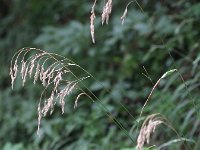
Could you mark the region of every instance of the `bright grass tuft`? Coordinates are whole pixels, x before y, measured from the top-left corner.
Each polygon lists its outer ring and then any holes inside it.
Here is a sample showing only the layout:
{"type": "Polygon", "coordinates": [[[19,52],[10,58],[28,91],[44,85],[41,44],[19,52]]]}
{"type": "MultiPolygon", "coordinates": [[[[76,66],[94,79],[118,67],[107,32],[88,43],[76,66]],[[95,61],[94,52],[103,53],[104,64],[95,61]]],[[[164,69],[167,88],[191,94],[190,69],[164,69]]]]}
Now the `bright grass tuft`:
{"type": "MultiPolygon", "coordinates": [[[[22,80],[22,84],[24,87],[26,80],[28,77],[33,79],[33,82],[35,85],[38,80],[39,79],[44,88],[44,90],[41,95],[40,101],[38,105],[38,128],[37,132],[39,135],[40,126],[42,117],[45,117],[48,113],[52,114],[54,109],[54,105],[56,104],[58,98],[61,106],[62,114],[64,113],[65,101],[66,96],[70,95],[73,91],[75,91],[79,88],[78,83],[90,77],[91,76],[81,77],[83,78],[78,78],[73,74],[68,67],[69,66],[79,67],[79,66],[73,63],[69,63],[69,62],[70,61],[65,58],[61,57],[61,58],[56,54],[46,52],[42,50],[34,48],[24,48],[16,52],[11,61],[10,74],[11,78],[11,82],[12,88],[14,87],[14,83],[16,79],[18,71],[19,69],[21,75],[22,80]],[[43,96],[47,89],[51,89],[50,96],[47,98],[43,96]],[[74,76],[76,77],[76,80],[72,80],[71,78],[67,79],[69,75],[74,76]],[[48,66],[47,61],[51,61],[50,60],[56,61],[48,66]],[[19,68],[18,66],[18,62],[21,62],[21,67],[19,68]],[[43,98],[44,100],[43,105],[41,102],[43,98]],[[29,57],[30,52],[33,55],[29,57]],[[26,57],[28,57],[29,58],[27,60],[26,57]],[[66,64],[63,62],[66,61],[66,64]],[[33,78],[32,74],[34,74],[33,78]]],[[[86,95],[88,94],[81,92],[83,93],[78,94],[74,106],[77,107],[78,100],[80,96],[84,94],[86,95]]]]}

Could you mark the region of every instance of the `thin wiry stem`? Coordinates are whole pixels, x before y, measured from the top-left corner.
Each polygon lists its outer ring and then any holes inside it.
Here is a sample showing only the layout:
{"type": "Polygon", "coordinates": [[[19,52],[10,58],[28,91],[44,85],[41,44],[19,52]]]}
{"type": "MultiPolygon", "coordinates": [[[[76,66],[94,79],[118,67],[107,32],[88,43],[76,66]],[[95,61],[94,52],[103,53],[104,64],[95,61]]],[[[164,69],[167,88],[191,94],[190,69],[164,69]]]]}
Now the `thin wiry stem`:
{"type": "Polygon", "coordinates": [[[167,77],[168,75],[176,71],[177,71],[177,69],[174,69],[170,70],[163,74],[157,81],[153,87],[145,102],[145,104],[144,104],[140,113],[139,119],[140,117],[141,119],[141,116],[145,107],[147,104],[150,98],[153,93],[153,92],[163,78],[167,77]]]}

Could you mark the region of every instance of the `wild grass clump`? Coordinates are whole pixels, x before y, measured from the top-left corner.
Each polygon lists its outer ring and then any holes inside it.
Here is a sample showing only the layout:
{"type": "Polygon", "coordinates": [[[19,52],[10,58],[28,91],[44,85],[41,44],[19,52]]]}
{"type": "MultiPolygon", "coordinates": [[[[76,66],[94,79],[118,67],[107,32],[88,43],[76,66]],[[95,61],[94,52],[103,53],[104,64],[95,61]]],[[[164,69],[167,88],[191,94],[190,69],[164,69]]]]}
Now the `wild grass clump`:
{"type": "MultiPolygon", "coordinates": [[[[38,106],[38,132],[39,134],[40,125],[42,117],[46,117],[47,113],[53,114],[54,106],[58,100],[61,107],[62,113],[64,113],[65,102],[65,98],[73,92],[77,90],[81,90],[78,85],[79,82],[86,79],[91,76],[85,76],[78,79],[73,73],[68,67],[73,66],[80,67],[76,64],[71,62],[67,59],[60,56],[56,54],[50,53],[39,49],[33,48],[24,48],[16,52],[12,59],[10,68],[10,72],[12,88],[14,87],[14,83],[19,73],[21,76],[22,82],[22,86],[24,86],[26,81],[28,77],[32,79],[34,84],[39,80],[42,85],[43,85],[44,89],[41,95],[40,100],[38,106]],[[47,89],[50,89],[49,97],[43,96],[47,94],[47,89]],[[75,76],[77,79],[73,80],[69,77],[70,75],[75,76]],[[44,100],[42,105],[42,99],[44,100]],[[32,55],[29,56],[30,52],[32,55]],[[48,62],[49,60],[50,64],[48,62]]],[[[84,94],[87,95],[84,91],[80,91],[76,99],[74,104],[74,108],[77,107],[78,100],[80,96],[84,94]]]]}
{"type": "MultiPolygon", "coordinates": [[[[37,132],[39,135],[40,126],[42,117],[45,117],[49,112],[50,116],[53,113],[55,104],[59,101],[61,108],[62,114],[64,113],[65,101],[66,97],[70,95],[73,92],[78,91],[76,99],[74,103],[74,108],[76,108],[78,103],[78,99],[83,95],[87,96],[93,100],[93,99],[80,88],[78,84],[82,81],[90,77],[91,76],[84,76],[79,78],[71,71],[70,66],[76,67],[76,69],[81,69],[85,72],[90,75],[90,74],[78,65],[72,61],[68,59],[57,54],[52,53],[42,50],[34,48],[24,48],[16,52],[11,61],[10,72],[12,88],[14,87],[15,80],[20,73],[22,81],[22,86],[25,86],[26,81],[28,77],[33,80],[33,84],[40,83],[45,88],[41,94],[40,100],[38,104],[38,128],[37,132]],[[70,78],[74,77],[75,79],[70,78]]],[[[156,127],[163,122],[161,118],[156,114],[155,114],[148,117],[144,122],[140,131],[137,141],[137,149],[141,150],[145,142],[149,143],[150,135],[154,132],[156,127]]],[[[127,132],[119,121],[110,114],[106,107],[102,103],[94,94],[95,99],[98,100],[107,114],[120,129],[124,131],[127,136],[133,141],[132,137],[127,132]]],[[[174,69],[167,72],[157,81],[152,90],[147,100],[142,109],[140,116],[141,117],[143,110],[154,90],[160,81],[163,78],[177,70],[174,69]]]]}
{"type": "Polygon", "coordinates": [[[55,104],[59,101],[61,108],[62,113],[64,113],[65,102],[65,98],[71,94],[71,93],[76,91],[78,93],[75,100],[74,104],[74,108],[76,108],[78,104],[78,101],[81,96],[85,95],[94,102],[97,101],[99,105],[114,123],[133,141],[133,140],[121,123],[114,117],[104,105],[101,100],[96,97],[82,82],[84,80],[90,77],[94,78],[96,80],[91,74],[81,67],[69,59],[57,54],[48,52],[40,49],[34,48],[23,48],[19,50],[19,51],[15,53],[11,61],[10,72],[12,89],[14,87],[14,83],[19,73],[21,76],[22,82],[22,86],[25,86],[25,83],[28,77],[32,79],[34,84],[37,82],[41,83],[44,88],[43,92],[41,94],[40,99],[38,105],[38,127],[37,134],[39,134],[40,126],[42,117],[45,117],[49,112],[50,116],[53,113],[55,104]],[[86,74],[89,76],[84,76],[79,78],[73,73],[69,67],[77,67],[73,69],[82,70],[86,74]],[[80,83],[85,87],[89,93],[88,95],[78,84],[80,83]],[[76,79],[72,80],[72,77],[76,79]],[[46,89],[50,89],[50,93],[49,90],[46,89]]]}

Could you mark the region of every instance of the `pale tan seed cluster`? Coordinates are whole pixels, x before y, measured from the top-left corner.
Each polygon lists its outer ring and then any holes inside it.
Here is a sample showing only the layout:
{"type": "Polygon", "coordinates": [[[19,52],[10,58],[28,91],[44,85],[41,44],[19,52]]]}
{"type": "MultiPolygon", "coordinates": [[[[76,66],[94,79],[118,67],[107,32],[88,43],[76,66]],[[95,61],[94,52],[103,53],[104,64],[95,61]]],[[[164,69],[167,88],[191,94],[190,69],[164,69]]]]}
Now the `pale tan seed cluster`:
{"type": "Polygon", "coordinates": [[[154,114],[152,115],[151,115],[148,117],[147,118],[144,122],[141,129],[140,130],[139,137],[138,135],[137,142],[137,148],[138,150],[142,150],[143,147],[146,141],[147,144],[149,144],[151,134],[155,132],[156,127],[160,124],[164,122],[158,117],[157,118],[158,114],[154,114]]]}
{"type": "MultiPolygon", "coordinates": [[[[101,20],[102,26],[104,23],[108,24],[109,20],[112,10],[112,0],[106,0],[104,7],[103,5],[103,10],[101,16],[101,20]]],[[[97,0],[94,0],[94,2],[92,6],[90,18],[90,30],[91,34],[92,42],[95,43],[95,27],[94,22],[96,17],[94,9],[96,4],[97,0]]],[[[130,1],[126,6],[125,10],[122,16],[121,15],[122,25],[123,25],[128,12],[128,6],[133,2],[135,1],[130,1]]]]}
{"type": "Polygon", "coordinates": [[[96,17],[95,14],[94,8],[96,4],[97,0],[95,0],[93,6],[92,7],[90,19],[90,30],[93,44],[94,42],[95,44],[95,38],[94,34],[95,32],[94,21],[96,17]]]}
{"type": "MultiPolygon", "coordinates": [[[[112,7],[112,0],[107,0],[107,1],[103,7],[103,9],[101,17],[102,21],[102,26],[104,23],[105,21],[107,25],[108,24],[110,13],[111,15],[112,7]]],[[[95,38],[94,33],[95,35],[95,29],[94,22],[95,18],[96,18],[94,9],[96,4],[97,0],[95,0],[92,7],[90,19],[90,30],[93,44],[94,42],[95,44],[95,38]]]]}
{"type": "Polygon", "coordinates": [[[95,13],[93,12],[90,17],[90,28],[92,40],[93,43],[95,43],[95,37],[94,33],[95,33],[94,23],[95,17],[95,13]]]}
{"type": "MultiPolygon", "coordinates": [[[[65,99],[65,98],[75,90],[78,83],[83,80],[89,77],[89,76],[70,81],[66,79],[68,75],[69,74],[73,74],[68,68],[68,66],[79,66],[77,65],[72,63],[68,63],[64,64],[63,61],[66,59],[61,59],[60,61],[53,59],[51,53],[48,53],[42,50],[37,49],[33,48],[26,48],[19,50],[13,57],[13,58],[11,62],[10,72],[12,88],[17,77],[18,71],[21,76],[22,80],[22,84],[24,87],[26,80],[28,77],[33,78],[33,82],[34,84],[39,80],[44,87],[45,88],[41,95],[40,101],[38,105],[38,132],[39,134],[40,125],[42,117],[46,116],[48,112],[52,114],[55,105],[57,100],[58,99],[61,106],[62,113],[64,113],[65,99]],[[43,96],[47,89],[51,89],[51,92],[49,97],[44,100],[43,104],[41,103],[41,99],[45,97],[43,96]],[[28,53],[33,51],[35,52],[32,56],[27,59],[24,58],[28,57],[28,55],[28,53]],[[52,58],[54,62],[48,66],[47,61],[52,62],[52,58]],[[21,64],[21,67],[17,66],[21,64]],[[35,75],[32,77],[33,73],[35,75]]],[[[83,92],[77,96],[74,106],[74,109],[77,105],[78,99],[82,94],[86,94],[83,92]]]]}
{"type": "Polygon", "coordinates": [[[102,17],[101,15],[102,21],[102,25],[103,25],[105,21],[107,25],[108,24],[110,13],[111,15],[112,7],[112,0],[107,0],[107,2],[103,8],[102,17]]]}
{"type": "Polygon", "coordinates": [[[121,15],[122,25],[123,25],[128,12],[128,6],[134,1],[132,1],[128,3],[122,16],[121,15]]]}

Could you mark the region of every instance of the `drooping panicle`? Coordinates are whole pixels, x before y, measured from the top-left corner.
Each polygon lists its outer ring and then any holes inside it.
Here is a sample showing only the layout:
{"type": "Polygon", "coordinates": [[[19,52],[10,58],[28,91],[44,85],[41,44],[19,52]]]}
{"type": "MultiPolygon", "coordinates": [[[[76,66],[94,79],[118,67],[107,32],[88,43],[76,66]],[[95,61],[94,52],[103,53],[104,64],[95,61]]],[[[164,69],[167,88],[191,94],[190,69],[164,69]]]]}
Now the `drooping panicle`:
{"type": "Polygon", "coordinates": [[[130,1],[127,5],[123,14],[120,19],[122,20],[122,25],[123,25],[128,12],[128,6],[134,1],[130,1]]]}
{"type": "Polygon", "coordinates": [[[92,42],[95,43],[95,30],[94,21],[96,17],[95,14],[94,8],[96,4],[97,0],[95,0],[93,6],[92,7],[90,19],[90,30],[91,34],[92,42]]]}
{"type": "Polygon", "coordinates": [[[37,134],[39,135],[40,126],[41,122],[42,116],[41,108],[39,107],[41,107],[39,102],[38,107],[38,125],[37,134]]]}
{"type": "Polygon", "coordinates": [[[149,144],[151,134],[155,132],[155,130],[158,125],[163,123],[163,121],[161,120],[162,119],[157,116],[160,114],[153,114],[146,118],[143,124],[137,139],[137,148],[138,150],[142,150],[143,147],[146,141],[147,144],[149,144]]]}
{"type": "Polygon", "coordinates": [[[29,74],[30,79],[34,68],[35,60],[37,58],[33,57],[31,60],[30,64],[30,68],[28,72],[29,74]]]}
{"type": "Polygon", "coordinates": [[[11,81],[12,89],[13,89],[15,78],[16,80],[18,69],[17,61],[16,59],[13,67],[13,69],[11,65],[10,70],[11,81]]]}
{"type": "Polygon", "coordinates": [[[74,110],[76,108],[78,104],[78,100],[81,96],[85,94],[86,96],[86,93],[80,93],[77,97],[74,104],[74,110]]]}
{"type": "Polygon", "coordinates": [[[26,66],[26,61],[25,64],[24,75],[21,77],[23,77],[22,82],[22,86],[24,86],[24,84],[25,84],[28,72],[28,66],[26,66]]]}
{"type": "Polygon", "coordinates": [[[70,85],[73,83],[71,82],[69,83],[68,83],[64,89],[59,92],[61,93],[58,93],[58,96],[60,100],[61,110],[62,108],[62,113],[64,113],[64,107],[65,103],[64,100],[66,95],[69,95],[69,91],[70,85]]]}
{"type": "MultiPolygon", "coordinates": [[[[80,68],[80,66],[74,63],[70,63],[73,62],[56,54],[50,53],[48,53],[42,50],[35,48],[24,48],[17,52],[16,52],[11,61],[10,73],[11,79],[12,88],[13,88],[14,82],[17,76],[18,68],[18,61],[21,57],[21,65],[19,73],[20,71],[22,82],[23,87],[28,77],[33,78],[33,83],[35,84],[38,79],[40,79],[41,83],[44,87],[44,91],[43,89],[38,106],[38,125],[37,134],[39,134],[40,126],[42,117],[45,117],[48,113],[52,114],[54,109],[54,105],[55,105],[57,101],[56,97],[60,99],[60,106],[61,104],[62,113],[64,113],[65,99],[66,95],[67,96],[77,89],[76,86],[79,82],[87,78],[87,77],[80,78],[76,77],[73,73],[68,67],[71,66],[75,67],[80,68]],[[27,55],[29,51],[33,51],[34,55],[30,56],[31,55],[27,55]],[[53,63],[49,65],[49,64],[52,60],[54,62],[53,63]],[[47,59],[49,63],[45,63],[47,62],[47,59]],[[34,74],[34,77],[31,76],[34,74]],[[49,94],[50,92],[50,96],[48,96],[49,94]],[[76,78],[73,80],[71,79],[76,78]],[[14,60],[14,65],[13,63],[14,60]],[[69,73],[69,78],[68,76],[69,73]]],[[[76,104],[77,106],[77,102],[76,100],[76,104]]]]}
{"type": "Polygon", "coordinates": [[[48,111],[49,111],[50,108],[51,110],[50,114],[51,112],[52,114],[53,108],[54,104],[53,106],[54,94],[54,92],[52,91],[50,96],[44,104],[44,106],[41,111],[44,117],[45,116],[46,116],[48,111]]]}
{"type": "Polygon", "coordinates": [[[22,63],[21,67],[21,71],[22,81],[24,79],[26,67],[26,61],[25,63],[23,59],[21,62],[22,63]]]}
{"type": "Polygon", "coordinates": [[[94,23],[95,17],[95,13],[92,13],[90,17],[90,28],[92,40],[93,43],[95,43],[95,30],[94,23]]]}
{"type": "Polygon", "coordinates": [[[62,71],[58,71],[58,72],[54,79],[54,91],[58,92],[57,91],[57,88],[59,84],[62,79],[62,76],[63,72],[62,71]]]}
{"type": "Polygon", "coordinates": [[[107,25],[109,20],[109,19],[112,9],[112,0],[107,0],[107,2],[103,8],[102,14],[101,18],[102,16],[102,25],[103,25],[105,21],[107,25]]]}
{"type": "Polygon", "coordinates": [[[34,85],[38,79],[40,72],[40,65],[38,61],[37,65],[36,70],[34,77],[34,85]]]}

